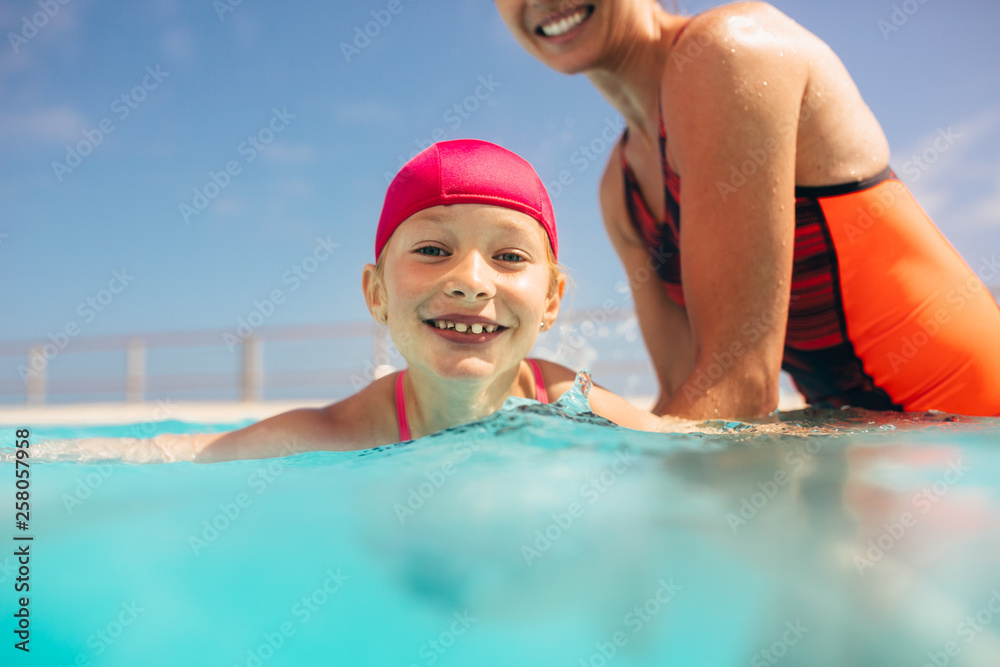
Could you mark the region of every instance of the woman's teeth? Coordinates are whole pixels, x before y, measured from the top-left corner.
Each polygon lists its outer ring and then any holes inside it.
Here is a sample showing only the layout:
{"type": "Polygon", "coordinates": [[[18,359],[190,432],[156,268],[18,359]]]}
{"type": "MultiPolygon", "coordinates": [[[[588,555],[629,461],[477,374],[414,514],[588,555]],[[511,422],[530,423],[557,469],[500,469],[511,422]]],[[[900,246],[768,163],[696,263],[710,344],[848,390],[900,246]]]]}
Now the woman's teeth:
{"type": "Polygon", "coordinates": [[[449,321],[437,320],[433,320],[433,325],[439,329],[453,329],[460,333],[482,334],[485,330],[486,333],[492,333],[501,327],[497,325],[483,324],[477,323],[469,325],[462,323],[457,323],[449,321]]]}
{"type": "Polygon", "coordinates": [[[589,10],[586,6],[581,6],[571,14],[544,24],[538,27],[544,36],[551,37],[558,36],[566,33],[577,26],[584,21],[587,17],[589,10]]]}

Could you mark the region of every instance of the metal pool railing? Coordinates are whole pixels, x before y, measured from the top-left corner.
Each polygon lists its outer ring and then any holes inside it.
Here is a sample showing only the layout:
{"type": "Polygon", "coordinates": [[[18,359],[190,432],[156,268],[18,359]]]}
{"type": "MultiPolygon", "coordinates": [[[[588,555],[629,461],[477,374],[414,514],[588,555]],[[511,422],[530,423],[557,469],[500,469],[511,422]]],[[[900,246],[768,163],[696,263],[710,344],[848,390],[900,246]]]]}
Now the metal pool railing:
{"type": "MultiPolygon", "coordinates": [[[[59,332],[38,340],[0,341],[0,404],[26,404],[106,402],[141,402],[159,399],[237,401],[320,398],[338,399],[355,392],[386,370],[406,365],[382,329],[369,321],[266,327],[246,332],[217,329],[71,337],[59,332]]],[[[545,355],[569,365],[586,364],[612,389],[634,393],[653,392],[654,381],[631,308],[617,307],[579,311],[539,340],[545,355]]]]}

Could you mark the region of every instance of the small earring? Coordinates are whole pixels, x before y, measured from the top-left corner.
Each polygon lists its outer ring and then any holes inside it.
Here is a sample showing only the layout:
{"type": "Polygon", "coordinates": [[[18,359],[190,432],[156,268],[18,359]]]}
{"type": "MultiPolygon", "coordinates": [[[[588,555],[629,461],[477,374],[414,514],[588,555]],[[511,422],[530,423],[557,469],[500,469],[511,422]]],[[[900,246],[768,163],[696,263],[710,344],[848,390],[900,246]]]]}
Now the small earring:
{"type": "Polygon", "coordinates": [[[545,323],[543,320],[540,324],[540,330],[543,331],[545,330],[545,323]]]}
{"type": "Polygon", "coordinates": [[[381,318],[381,322],[382,324],[386,324],[387,322],[387,315],[383,315],[381,318]]]}

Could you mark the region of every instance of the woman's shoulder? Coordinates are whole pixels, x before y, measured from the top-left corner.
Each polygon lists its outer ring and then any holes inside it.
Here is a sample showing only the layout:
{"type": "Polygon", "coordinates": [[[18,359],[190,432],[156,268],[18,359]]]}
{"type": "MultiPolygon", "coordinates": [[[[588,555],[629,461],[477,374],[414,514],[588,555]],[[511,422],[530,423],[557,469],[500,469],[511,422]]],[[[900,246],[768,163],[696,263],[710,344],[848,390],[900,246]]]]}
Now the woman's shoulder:
{"type": "Polygon", "coordinates": [[[797,60],[808,59],[808,52],[818,46],[825,46],[821,41],[777,8],[765,2],[742,2],[723,5],[710,9],[688,18],[675,39],[670,57],[672,65],[665,70],[665,76],[683,74],[686,69],[703,73],[706,68],[731,71],[748,62],[757,63],[763,58],[775,64],[792,66],[797,60]]]}
{"type": "MultiPolygon", "coordinates": [[[[685,171],[681,154],[685,152],[684,139],[699,140],[708,124],[717,127],[727,127],[749,115],[767,122],[778,122],[796,115],[810,78],[810,63],[822,43],[774,7],[760,1],[720,6],[693,17],[675,42],[665,64],[660,84],[663,120],[668,136],[672,137],[669,156],[681,174],[685,171]]],[[[686,152],[699,152],[701,144],[697,144],[686,152]]]]}
{"type": "Polygon", "coordinates": [[[677,41],[694,36],[700,37],[700,41],[706,41],[706,37],[718,38],[750,36],[755,32],[764,30],[773,35],[788,31],[804,30],[796,22],[783,12],[767,2],[752,1],[730,3],[711,8],[688,18],[677,41]]]}

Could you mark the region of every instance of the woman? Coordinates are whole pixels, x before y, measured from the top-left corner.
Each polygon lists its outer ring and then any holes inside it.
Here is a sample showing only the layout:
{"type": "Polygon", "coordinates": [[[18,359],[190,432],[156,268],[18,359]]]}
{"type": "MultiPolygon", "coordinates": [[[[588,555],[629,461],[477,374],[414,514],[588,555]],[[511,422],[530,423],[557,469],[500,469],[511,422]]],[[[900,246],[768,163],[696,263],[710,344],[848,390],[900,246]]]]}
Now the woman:
{"type": "Polygon", "coordinates": [[[659,379],[662,395],[653,411],[693,418],[762,416],[777,409],[779,369],[787,370],[810,403],[910,410],[936,409],[978,415],[1000,415],[1000,310],[993,298],[890,171],[887,139],[839,59],[824,43],[770,5],[753,2],[722,6],[690,18],[668,13],[653,0],[495,0],[500,13],[517,40],[542,63],[564,74],[583,73],[623,116],[627,127],[601,181],[601,207],[607,230],[629,276],[642,331],[659,379]]]}

